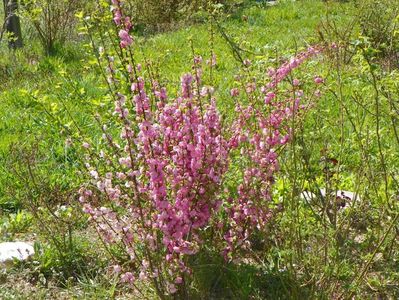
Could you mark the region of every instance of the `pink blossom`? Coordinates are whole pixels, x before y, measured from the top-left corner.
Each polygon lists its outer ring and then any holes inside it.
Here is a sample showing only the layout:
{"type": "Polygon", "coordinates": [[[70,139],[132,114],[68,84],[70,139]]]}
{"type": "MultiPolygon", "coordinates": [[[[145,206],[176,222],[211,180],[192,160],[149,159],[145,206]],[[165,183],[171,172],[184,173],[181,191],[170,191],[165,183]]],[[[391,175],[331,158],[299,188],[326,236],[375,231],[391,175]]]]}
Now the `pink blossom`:
{"type": "Polygon", "coordinates": [[[231,89],[230,93],[232,97],[237,97],[239,94],[239,89],[235,88],[231,89]]]}
{"type": "Polygon", "coordinates": [[[217,62],[217,57],[215,53],[213,53],[211,59],[206,61],[207,64],[213,67],[216,66],[217,62]]]}
{"type": "Polygon", "coordinates": [[[319,84],[324,83],[324,79],[319,76],[317,76],[314,78],[314,82],[317,84],[319,84]]]}
{"type": "Polygon", "coordinates": [[[243,62],[244,66],[249,67],[251,65],[251,61],[249,59],[245,59],[243,62]]]}
{"type": "Polygon", "coordinates": [[[191,84],[193,80],[193,78],[191,74],[186,74],[182,76],[181,81],[182,96],[185,98],[187,98],[191,97],[191,84]]]}
{"type": "Polygon", "coordinates": [[[120,25],[121,23],[121,19],[122,17],[119,9],[115,9],[114,12],[114,17],[113,19],[116,25],[120,25]]]}
{"type": "Polygon", "coordinates": [[[247,84],[246,87],[246,92],[250,94],[251,93],[253,93],[256,89],[256,84],[253,82],[251,82],[247,84]]]}
{"type": "Polygon", "coordinates": [[[277,95],[273,92],[268,92],[265,97],[264,99],[265,103],[266,104],[270,104],[270,103],[276,96],[277,95]]]}
{"type": "Polygon", "coordinates": [[[130,272],[127,272],[121,275],[121,282],[126,283],[132,283],[136,280],[135,279],[134,275],[130,272]]]}
{"type": "MultiPolygon", "coordinates": [[[[321,50],[316,47],[310,48],[287,60],[278,68],[268,70],[265,86],[258,87],[255,80],[245,76],[239,77],[240,87],[231,89],[231,103],[237,104],[230,120],[224,120],[218,108],[223,106],[213,88],[202,84],[202,59],[195,56],[192,71],[180,78],[181,89],[175,95],[149,76],[150,72],[123,51],[126,61],[119,61],[118,57],[108,58],[107,75],[113,88],[112,130],[103,127],[104,138],[100,158],[88,156],[86,164],[89,179],[79,191],[79,201],[106,245],[115,246],[131,261],[123,266],[114,266],[114,272],[120,274],[121,282],[133,284],[136,280],[156,282],[161,293],[172,294],[178,291],[176,285],[184,283],[183,276],[190,276],[192,271],[187,264],[187,256],[195,255],[208,243],[220,251],[227,261],[239,254],[238,250],[249,250],[254,231],[263,230],[273,216],[269,208],[276,174],[280,170],[279,155],[293,135],[290,127],[292,116],[305,107],[300,102],[307,99],[304,91],[283,82],[289,82],[293,71],[321,50]],[[203,239],[209,229],[215,232],[213,241],[203,239]],[[128,70],[127,78],[117,75],[121,70],[128,70]],[[231,180],[232,174],[237,174],[238,181],[231,180]],[[238,97],[241,93],[246,97],[238,97]]],[[[129,33],[131,25],[130,19],[124,18],[121,8],[122,1],[112,0],[114,21],[117,25],[121,47],[125,48],[134,43],[129,33]]],[[[212,54],[210,65],[216,65],[216,55],[212,54]]],[[[300,85],[299,79],[295,79],[293,85],[300,85]]]]}
{"type": "Polygon", "coordinates": [[[113,271],[115,274],[119,274],[121,271],[121,267],[118,265],[114,265],[113,267],[113,271]]]}
{"type": "Polygon", "coordinates": [[[179,276],[175,279],[175,283],[177,284],[181,284],[183,281],[183,279],[179,276]]]}
{"type": "Polygon", "coordinates": [[[177,292],[177,289],[175,285],[173,284],[169,284],[168,286],[168,290],[170,294],[173,294],[177,292]]]}
{"type": "Polygon", "coordinates": [[[195,56],[194,59],[194,63],[199,65],[200,64],[201,64],[203,59],[202,58],[201,56],[195,56]]]}
{"type": "Polygon", "coordinates": [[[131,37],[127,31],[123,29],[122,28],[119,32],[119,38],[121,39],[120,44],[122,48],[125,48],[131,45],[133,41],[131,37]]]}

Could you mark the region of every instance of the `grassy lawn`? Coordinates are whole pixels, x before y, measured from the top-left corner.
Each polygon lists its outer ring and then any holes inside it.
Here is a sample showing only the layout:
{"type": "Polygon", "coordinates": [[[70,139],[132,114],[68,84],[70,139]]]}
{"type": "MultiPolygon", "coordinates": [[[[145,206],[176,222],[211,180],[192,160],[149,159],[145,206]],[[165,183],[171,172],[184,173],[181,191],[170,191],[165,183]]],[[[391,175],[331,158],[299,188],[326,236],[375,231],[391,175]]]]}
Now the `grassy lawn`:
{"type": "MultiPolygon", "coordinates": [[[[281,212],[267,226],[268,236],[254,236],[254,250],[239,262],[225,263],[208,248],[193,261],[197,299],[337,299],[341,297],[393,299],[399,296],[397,197],[399,166],[399,143],[396,130],[397,118],[395,114],[399,74],[397,68],[388,69],[381,50],[372,37],[365,36],[358,14],[365,8],[358,2],[305,0],[300,1],[280,1],[275,5],[259,4],[249,1],[230,14],[215,14],[215,21],[180,26],[176,31],[136,37],[134,50],[137,59],[156,73],[160,83],[173,95],[180,89],[180,75],[191,71],[193,52],[208,61],[215,52],[217,63],[211,74],[207,70],[203,76],[204,84],[214,86],[217,105],[226,122],[233,122],[235,103],[229,91],[238,85],[235,75],[263,82],[269,67],[275,67],[311,45],[324,45],[323,54],[295,71],[289,79],[299,78],[312,83],[316,75],[323,77],[321,96],[309,100],[310,109],[295,122],[295,137],[279,157],[281,169],[274,181],[272,209],[281,212]],[[349,208],[341,209],[336,205],[336,190],[353,191],[359,198],[346,200],[349,208]],[[311,201],[300,196],[303,190],[317,194],[311,201]],[[252,62],[245,72],[237,55],[252,62]],[[319,196],[321,189],[327,190],[327,196],[319,196]],[[336,41],[339,51],[330,45],[336,41]]],[[[80,37],[70,41],[53,56],[44,56],[35,37],[21,51],[9,52],[4,42],[0,46],[0,241],[25,240],[34,242],[38,253],[30,262],[16,264],[12,269],[0,269],[0,299],[40,299],[140,299],[140,295],[119,283],[110,271],[108,254],[82,212],[75,193],[85,179],[79,147],[68,145],[70,137],[87,140],[97,146],[102,133],[92,115],[98,112],[107,117],[113,104],[87,39],[80,37]]],[[[152,288],[143,285],[142,290],[150,299],[156,297],[152,288]]]]}

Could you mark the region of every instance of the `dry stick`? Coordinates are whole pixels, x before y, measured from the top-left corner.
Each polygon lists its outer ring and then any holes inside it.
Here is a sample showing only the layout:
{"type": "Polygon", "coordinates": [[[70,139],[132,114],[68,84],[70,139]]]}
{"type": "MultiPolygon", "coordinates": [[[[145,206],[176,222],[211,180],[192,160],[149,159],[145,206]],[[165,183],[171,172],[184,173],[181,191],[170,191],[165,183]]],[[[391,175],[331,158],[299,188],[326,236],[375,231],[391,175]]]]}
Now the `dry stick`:
{"type": "Polygon", "coordinates": [[[6,29],[6,25],[8,20],[9,20],[10,16],[7,16],[4,21],[0,34],[0,42],[2,41],[4,33],[6,29]]]}
{"type": "MultiPolygon", "coordinates": [[[[359,282],[364,276],[367,272],[378,251],[379,250],[386,239],[388,235],[399,219],[399,214],[398,212],[387,230],[368,261],[360,274],[360,275],[351,283],[355,285],[354,288],[358,287],[359,282]]],[[[347,299],[351,299],[353,297],[354,291],[352,291],[347,298],[347,299]]],[[[337,299],[341,299],[344,295],[342,293],[337,299]]]]}
{"type": "Polygon", "coordinates": [[[214,34],[213,23],[211,20],[210,25],[210,43],[209,41],[210,47],[210,59],[209,64],[210,68],[209,69],[210,83],[213,87],[214,83],[213,77],[214,61],[214,55],[215,57],[214,48],[214,34]]]}
{"type": "MultiPolygon", "coordinates": [[[[120,53],[116,50],[121,61],[127,63],[127,59],[130,58],[133,65],[133,67],[135,78],[128,78],[128,81],[135,80],[138,84],[138,78],[136,64],[133,54],[130,48],[126,56],[124,54],[123,50],[120,45],[119,47],[120,53]]],[[[158,296],[162,299],[164,298],[157,281],[156,281],[154,277],[153,283],[157,291],[158,296]]],[[[144,225],[142,209],[141,202],[138,197],[138,195],[136,195],[136,199],[138,203],[140,211],[141,219],[142,226],[145,228],[146,226],[144,225]]],[[[150,267],[153,272],[154,268],[152,258],[153,258],[150,254],[147,248],[146,250],[146,254],[149,261],[150,267]]],[[[129,145],[129,152],[132,163],[134,161],[133,156],[131,149],[133,148],[131,142],[130,138],[128,141],[129,145]]],[[[137,186],[136,177],[134,181],[135,185],[135,189],[137,190],[137,186]]],[[[144,116],[144,120],[146,120],[145,116],[145,112],[143,110],[144,116]]],[[[152,146],[151,148],[151,153],[153,156],[152,146]]],[[[161,275],[160,278],[162,279],[161,275]]],[[[117,29],[117,27],[114,28],[117,29]]]]}
{"type": "Polygon", "coordinates": [[[378,81],[374,71],[373,72],[373,67],[371,62],[366,53],[363,53],[363,57],[364,57],[367,63],[370,68],[370,73],[372,77],[372,83],[375,93],[374,97],[375,102],[376,118],[376,129],[378,148],[381,162],[384,173],[385,193],[386,203],[389,209],[393,209],[392,208],[389,202],[388,191],[388,178],[386,162],[384,155],[382,151],[382,147],[380,125],[380,109],[381,111],[380,104],[380,91],[379,91],[377,83],[378,81]]]}
{"type": "MultiPolygon", "coordinates": [[[[80,134],[81,132],[81,131],[79,127],[74,119],[68,110],[64,102],[62,101],[61,101],[63,104],[69,115],[69,116],[72,120],[76,127],[79,132],[80,134]]],[[[50,213],[54,216],[55,216],[52,211],[47,205],[46,203],[46,205],[50,213]]],[[[46,109],[45,112],[51,116],[52,117],[53,117],[46,109]]],[[[112,229],[113,229],[111,225],[109,223],[108,226],[112,229]]],[[[32,176],[32,180],[34,179],[32,176]]],[[[114,232],[116,233],[115,230],[114,232]]],[[[132,245],[131,246],[133,249],[132,245]]],[[[70,225],[69,223],[68,225],[70,225]]]]}
{"type": "Polygon", "coordinates": [[[222,36],[228,43],[233,53],[234,58],[240,62],[242,64],[244,64],[244,60],[241,55],[240,51],[243,52],[244,50],[242,49],[234,42],[232,40],[226,33],[223,28],[217,21],[215,17],[213,16],[219,32],[222,36]]]}
{"type": "MultiPolygon", "coordinates": [[[[360,146],[363,153],[364,158],[368,157],[367,156],[366,151],[362,142],[360,134],[358,130],[356,130],[356,127],[349,113],[349,109],[343,104],[343,108],[344,108],[350,122],[355,132],[359,145],[360,146]]],[[[364,110],[369,114],[375,117],[378,116],[365,108],[355,97],[352,97],[356,104],[357,104],[362,107],[363,111],[364,110]]],[[[370,163],[369,159],[365,159],[367,165],[370,170],[372,169],[370,163]]],[[[377,188],[374,183],[372,186],[377,196],[378,194],[378,188],[377,188]]],[[[332,93],[337,99],[338,97],[335,92],[331,90],[332,93]]],[[[350,231],[349,230],[349,225],[350,227],[349,223],[345,231],[346,232],[350,231]]],[[[372,180],[369,182],[373,182],[372,180]]]]}
{"type": "MultiPolygon", "coordinates": [[[[365,147],[368,143],[364,143],[363,144],[361,135],[362,129],[363,128],[359,128],[359,130],[356,129],[356,126],[353,119],[350,115],[350,112],[348,107],[344,105],[344,108],[346,112],[348,119],[350,122],[355,133],[356,137],[358,141],[358,144],[362,151],[364,161],[365,160],[370,173],[372,173],[372,167],[370,163],[370,159],[368,159],[369,155],[368,155],[366,150],[365,147]]],[[[355,99],[355,97],[351,96],[352,100],[354,100],[356,104],[360,105],[364,111],[372,115],[372,116],[376,116],[374,114],[368,111],[365,107],[361,105],[359,101],[355,99]]],[[[378,195],[378,189],[375,184],[372,184],[372,187],[376,195],[378,195]]],[[[369,175],[372,176],[372,181],[368,178],[370,182],[374,182],[374,174],[369,175]]],[[[334,94],[333,90],[331,92],[334,94]]]]}
{"type": "MultiPolygon", "coordinates": [[[[115,94],[110,84],[107,79],[106,75],[102,67],[101,61],[99,55],[97,54],[95,44],[91,34],[90,33],[90,28],[86,21],[84,22],[89,34],[90,39],[92,47],[96,57],[98,66],[99,66],[102,72],[104,79],[107,83],[110,94],[112,94],[114,99],[115,99],[115,94]]],[[[104,40],[103,32],[101,30],[100,35],[100,37],[104,47],[105,47],[106,44],[104,40]]],[[[135,77],[137,79],[136,71],[136,67],[134,63],[134,67],[135,77]]],[[[99,120],[97,118],[96,120],[98,121],[99,125],[101,125],[99,120]]],[[[109,143],[112,145],[110,146],[114,146],[113,143],[109,143]]],[[[133,160],[131,156],[132,162],[133,160]]],[[[113,76],[113,74],[110,75],[113,76]]],[[[115,88],[117,88],[116,85],[115,88]]]]}
{"type": "MultiPolygon", "coordinates": [[[[351,124],[353,130],[355,134],[357,140],[361,149],[362,154],[363,158],[367,163],[366,163],[368,168],[371,169],[370,163],[369,159],[365,158],[367,157],[366,151],[361,138],[360,133],[357,129],[355,124],[354,121],[350,115],[349,108],[348,110],[347,106],[343,105],[343,107],[347,115],[348,119],[351,124]]],[[[351,223],[350,225],[349,223],[348,225],[344,232],[345,232],[346,235],[349,232],[351,223]]],[[[339,228],[340,231],[343,226],[343,222],[339,225],[338,230],[339,228]]],[[[355,203],[353,203],[352,207],[353,207],[355,203]]],[[[376,191],[375,191],[376,193],[378,192],[376,191]]]]}
{"type": "MultiPolygon", "coordinates": [[[[81,131],[79,127],[71,114],[68,109],[65,103],[60,99],[61,101],[68,114],[68,115],[73,122],[79,133],[81,134],[81,131]]],[[[52,211],[47,205],[47,202],[46,205],[50,213],[55,217],[54,213],[52,211]]],[[[34,178],[32,174],[31,176],[34,184],[35,184],[34,178]]],[[[53,116],[45,110],[47,114],[49,114],[52,118],[53,116]]],[[[112,226],[109,224],[107,225],[113,230],[112,226]]],[[[133,247],[131,244],[130,246],[133,248],[133,247]]],[[[114,232],[116,233],[115,230],[114,232]]],[[[69,223],[68,225],[70,225],[69,223]]]]}
{"type": "MultiPolygon", "coordinates": [[[[56,246],[56,249],[59,253],[61,259],[66,265],[64,253],[61,251],[62,245],[60,245],[60,241],[54,236],[52,231],[46,226],[44,221],[43,221],[38,213],[38,212],[35,205],[30,201],[28,205],[31,207],[31,212],[35,215],[36,219],[39,223],[41,223],[43,229],[47,231],[49,237],[53,242],[56,246]]],[[[36,181],[35,176],[32,169],[29,159],[27,159],[28,178],[29,177],[32,183],[34,188],[39,192],[40,188],[36,181]]],[[[16,173],[24,182],[25,188],[27,188],[29,192],[28,192],[31,199],[35,198],[29,185],[29,179],[22,177],[16,171],[16,173]]]]}
{"type": "Polygon", "coordinates": [[[399,133],[397,127],[397,119],[396,114],[399,114],[399,112],[396,106],[395,105],[394,101],[392,98],[391,93],[388,92],[383,90],[382,93],[388,100],[390,105],[391,111],[390,117],[396,141],[399,146],[399,133]]]}
{"type": "Polygon", "coordinates": [[[200,87],[200,75],[199,71],[200,67],[195,63],[195,51],[192,38],[189,40],[192,53],[192,57],[194,61],[193,64],[193,71],[195,71],[195,78],[196,82],[195,87],[197,91],[197,100],[200,106],[202,123],[204,121],[203,118],[203,107],[201,98],[200,87]]]}
{"type": "Polygon", "coordinates": [[[107,79],[107,76],[103,68],[99,54],[97,52],[96,45],[93,37],[90,31],[90,27],[88,23],[85,21],[84,20],[84,24],[88,32],[88,35],[90,40],[90,44],[95,55],[97,62],[98,67],[100,68],[101,74],[104,78],[104,81],[107,83],[108,89],[113,97],[114,100],[116,100],[115,95],[113,92],[113,89],[107,79]]]}
{"type": "MultiPolygon", "coordinates": [[[[133,53],[130,47],[128,52],[125,57],[123,49],[119,46],[120,51],[119,56],[122,63],[124,62],[127,63],[127,59],[131,58],[130,59],[132,63],[135,77],[133,78],[128,78],[129,81],[139,83],[139,79],[137,73],[137,65],[134,59],[133,53]]],[[[144,215],[143,215],[141,202],[137,193],[136,199],[139,207],[140,213],[140,217],[143,228],[146,228],[144,221],[144,215]]],[[[159,285],[159,283],[154,277],[153,282],[158,295],[161,299],[164,299],[164,296],[159,285]]],[[[146,247],[145,251],[149,262],[150,268],[154,274],[153,257],[146,247]]],[[[133,157],[132,148],[132,141],[128,138],[129,154],[132,162],[134,161],[133,157]]],[[[138,192],[136,178],[135,176],[134,183],[135,188],[138,192]]],[[[143,107],[143,118],[146,122],[146,114],[143,107]]],[[[151,156],[153,156],[153,149],[151,144],[150,146],[151,152],[151,156]]],[[[160,279],[162,285],[163,283],[163,279],[160,273],[159,277],[160,279]]],[[[158,268],[161,268],[160,264],[158,268]]],[[[117,29],[117,27],[114,28],[117,29]]]]}
{"type": "MultiPolygon", "coordinates": [[[[30,175],[31,178],[34,185],[34,186],[38,187],[37,182],[36,184],[35,178],[32,171],[31,170],[30,166],[28,163],[28,168],[30,175]]],[[[55,118],[52,114],[45,109],[45,107],[43,107],[44,110],[46,114],[47,114],[56,121],[56,122],[61,123],[60,121],[55,118]]],[[[74,120],[72,116],[73,115],[68,116],[72,119],[78,131],[81,132],[80,129],[77,124],[74,120]]],[[[50,208],[46,202],[46,206],[49,212],[55,217],[56,217],[50,208]]],[[[70,134],[71,133],[69,129],[63,126],[63,128],[67,130],[70,134]]],[[[69,223],[66,224],[70,225],[69,223]]],[[[65,105],[64,102],[63,104],[65,105]]]]}
{"type": "MultiPolygon", "coordinates": [[[[343,158],[344,154],[343,152],[344,148],[344,139],[345,129],[344,124],[345,120],[344,119],[345,107],[344,102],[342,76],[341,78],[342,73],[341,62],[339,52],[336,52],[336,72],[338,80],[338,97],[340,106],[339,110],[340,118],[339,123],[340,121],[340,147],[338,163],[337,168],[337,173],[338,179],[340,176],[340,171],[343,158]]],[[[334,213],[333,217],[334,225],[333,223],[334,230],[335,246],[336,250],[335,257],[335,263],[339,262],[340,249],[342,237],[340,239],[340,232],[337,228],[337,221],[338,215],[337,201],[336,197],[338,188],[337,183],[334,189],[334,193],[332,198],[333,202],[333,207],[334,213]]]]}
{"type": "MultiPolygon", "coordinates": [[[[297,116],[295,108],[295,101],[293,101],[292,106],[292,111],[293,111],[291,120],[292,136],[291,146],[292,156],[292,160],[294,165],[292,185],[293,185],[291,195],[291,212],[292,212],[291,216],[297,223],[292,222],[291,230],[292,229],[294,233],[292,236],[296,236],[296,242],[295,240],[297,254],[302,261],[303,253],[301,239],[300,223],[299,208],[299,201],[295,200],[298,194],[297,192],[298,188],[298,171],[297,152],[296,148],[297,138],[297,132],[296,128],[297,122],[297,116]]],[[[296,86],[292,85],[293,89],[292,90],[294,100],[296,97],[296,86]]]]}

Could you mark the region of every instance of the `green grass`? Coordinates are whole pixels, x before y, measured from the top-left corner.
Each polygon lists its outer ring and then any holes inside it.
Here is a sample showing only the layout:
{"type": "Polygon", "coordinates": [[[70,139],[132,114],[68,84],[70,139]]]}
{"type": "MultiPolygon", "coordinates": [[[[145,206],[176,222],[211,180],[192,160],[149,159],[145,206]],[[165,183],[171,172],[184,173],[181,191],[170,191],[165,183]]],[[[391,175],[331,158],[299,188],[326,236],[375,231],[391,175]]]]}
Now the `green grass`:
{"type": "MultiPolygon", "coordinates": [[[[351,61],[337,69],[334,57],[326,55],[295,74],[310,81],[315,73],[327,78],[324,93],[297,128],[297,138],[281,158],[282,171],[277,179],[274,200],[285,209],[268,226],[269,236],[257,236],[256,261],[227,265],[211,250],[194,261],[198,299],[209,297],[230,297],[234,299],[302,299],[338,297],[337,292],[349,292],[351,288],[359,299],[374,295],[394,299],[399,293],[397,282],[399,277],[395,234],[387,230],[398,211],[396,178],[399,171],[399,149],[394,137],[388,102],[381,94],[381,127],[377,133],[375,111],[375,91],[368,66],[360,49],[373,48],[360,36],[358,22],[346,41],[360,46],[350,48],[351,61]],[[363,198],[354,207],[339,214],[338,225],[329,223],[321,206],[332,199],[317,199],[315,203],[299,201],[300,190],[325,187],[355,191],[363,198]],[[373,260],[369,271],[357,287],[353,283],[376,248],[383,258],[373,260]],[[381,152],[384,158],[389,179],[384,181],[384,168],[381,163],[381,152]],[[386,231],[387,239],[377,248],[386,231]],[[227,272],[219,271],[222,265],[227,272]],[[338,160],[337,165],[328,161],[338,160]]],[[[4,225],[0,235],[0,241],[26,230],[30,223],[10,219],[9,214],[26,208],[31,196],[41,203],[70,204],[76,198],[64,196],[79,185],[81,179],[78,149],[65,147],[68,127],[75,131],[71,116],[88,139],[98,140],[99,132],[91,114],[98,110],[104,112],[109,105],[101,76],[91,63],[93,56],[87,53],[82,41],[69,44],[54,57],[44,57],[35,43],[17,54],[10,54],[4,47],[0,49],[0,204],[0,222],[4,225]],[[40,188],[27,186],[36,193],[27,196],[23,178],[28,176],[23,167],[32,144],[37,144],[38,156],[35,170],[41,180],[40,188]],[[12,230],[8,229],[10,220],[14,220],[12,230]]],[[[327,32],[321,22],[335,22],[339,32],[346,31],[359,10],[352,2],[304,0],[300,1],[282,1],[276,6],[257,5],[249,2],[230,16],[218,15],[220,27],[213,25],[213,49],[217,56],[217,64],[211,82],[209,73],[204,74],[205,83],[215,85],[219,108],[229,120],[234,104],[229,94],[235,83],[234,74],[242,74],[241,64],[234,56],[231,48],[221,34],[221,29],[240,50],[242,57],[252,60],[251,76],[262,77],[268,67],[321,40],[320,31],[327,40],[339,39],[335,32],[327,32]]],[[[98,260],[94,256],[101,243],[85,234],[88,229],[78,213],[73,226],[80,261],[84,269],[73,280],[52,274],[75,266],[76,261],[68,257],[70,266],[60,262],[55,248],[47,248],[37,265],[20,266],[25,278],[15,288],[6,280],[5,290],[1,289],[0,297],[12,299],[16,295],[33,293],[22,285],[31,276],[39,278],[34,290],[41,299],[48,291],[55,296],[107,299],[119,294],[128,297],[130,292],[107,281],[107,275],[102,274],[105,254],[98,260]],[[58,286],[49,287],[39,282],[43,278],[58,286]]],[[[192,58],[191,42],[195,53],[210,59],[210,24],[196,24],[171,32],[137,38],[136,56],[142,63],[144,56],[161,75],[160,80],[172,95],[178,90],[181,75],[191,70],[192,58]]],[[[388,72],[377,63],[376,69],[380,92],[397,88],[398,71],[388,72]]],[[[61,219],[50,228],[63,239],[62,225],[65,220],[61,219]]],[[[45,214],[48,225],[52,223],[51,215],[45,214]]],[[[8,276],[16,278],[15,269],[8,276]]]]}

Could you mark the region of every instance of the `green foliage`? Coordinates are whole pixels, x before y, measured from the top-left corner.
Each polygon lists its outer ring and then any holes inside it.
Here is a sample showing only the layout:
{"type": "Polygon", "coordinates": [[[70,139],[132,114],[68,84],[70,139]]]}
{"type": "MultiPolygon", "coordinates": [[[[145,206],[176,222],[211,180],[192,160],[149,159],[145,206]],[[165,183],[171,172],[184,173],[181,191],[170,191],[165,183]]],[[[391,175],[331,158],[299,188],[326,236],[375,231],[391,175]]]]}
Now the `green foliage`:
{"type": "Polygon", "coordinates": [[[238,0],[183,0],[150,0],[146,1],[134,0],[128,0],[128,13],[132,15],[137,24],[137,29],[141,30],[141,32],[147,33],[162,32],[167,31],[173,28],[179,27],[178,24],[186,24],[193,21],[199,21],[203,22],[208,20],[207,14],[215,9],[221,8],[225,11],[234,11],[246,1],[238,0]]]}
{"type": "MultiPolygon", "coordinates": [[[[285,295],[295,296],[295,299],[302,299],[310,297],[311,293],[310,289],[306,288],[301,288],[298,283],[294,279],[293,274],[282,268],[272,262],[267,265],[260,263],[253,258],[249,258],[241,262],[236,261],[229,263],[223,260],[219,253],[213,253],[209,249],[198,255],[196,259],[192,262],[194,278],[193,285],[194,292],[191,299],[280,299],[285,295]]],[[[274,259],[278,261],[278,258],[274,259]]]]}
{"type": "Polygon", "coordinates": [[[101,271],[103,263],[96,255],[97,255],[93,250],[93,245],[86,240],[84,240],[78,237],[73,237],[69,246],[65,248],[61,248],[51,243],[48,244],[36,242],[34,245],[35,255],[29,266],[31,271],[31,275],[37,279],[42,285],[46,286],[48,280],[55,280],[62,286],[68,285],[84,277],[94,278],[101,271]]]}
{"type": "Polygon", "coordinates": [[[372,47],[378,54],[376,55],[386,67],[393,68],[398,65],[399,61],[398,53],[399,45],[398,27],[399,23],[399,1],[395,0],[380,0],[376,1],[362,1],[357,3],[358,7],[363,11],[360,17],[361,31],[363,37],[367,38],[372,47]]]}
{"type": "Polygon", "coordinates": [[[60,48],[68,38],[71,38],[74,32],[74,28],[76,24],[75,15],[76,12],[83,8],[83,2],[76,0],[24,0],[21,4],[21,14],[30,21],[36,30],[37,35],[46,54],[52,55],[59,51],[60,48]]]}
{"type": "MultiPolygon", "coordinates": [[[[208,60],[209,50],[206,46],[214,32],[213,47],[218,59],[213,79],[222,83],[215,88],[220,100],[219,106],[228,120],[233,105],[228,90],[236,84],[232,75],[240,72],[240,62],[233,56],[233,46],[220,34],[225,33],[243,57],[254,61],[250,71],[259,76],[268,67],[296,52],[296,48],[316,42],[339,45],[339,51],[326,50],[324,60],[310,67],[309,74],[317,71],[326,80],[324,96],[315,101],[306,118],[296,120],[295,142],[281,162],[282,169],[273,198],[275,209],[281,209],[280,217],[270,225],[268,237],[260,236],[253,240],[254,252],[248,259],[228,264],[210,250],[191,263],[194,270],[193,295],[199,299],[217,298],[236,299],[298,299],[352,297],[360,299],[375,297],[396,299],[399,295],[398,272],[397,214],[399,147],[397,138],[399,74],[397,65],[398,36],[397,29],[397,4],[387,0],[345,3],[304,0],[300,1],[282,1],[276,6],[270,7],[242,1],[224,3],[224,10],[231,15],[218,15],[220,27],[202,24],[138,40],[143,46],[137,55],[147,58],[153,69],[165,77],[159,79],[173,91],[180,85],[177,79],[191,65],[192,51],[189,46],[191,40],[195,51],[208,60]],[[338,208],[334,190],[349,190],[361,196],[344,210],[338,208]],[[300,195],[304,189],[317,195],[312,201],[305,201],[300,195]],[[320,188],[327,189],[327,196],[320,195],[320,188]]],[[[79,139],[83,135],[97,144],[96,125],[91,113],[113,105],[104,94],[104,87],[99,82],[102,75],[94,57],[85,53],[92,47],[76,36],[74,20],[69,14],[67,31],[58,33],[51,46],[57,55],[45,58],[40,54],[39,45],[46,47],[50,44],[34,38],[24,50],[10,53],[4,47],[0,48],[0,200],[2,238],[10,239],[32,231],[38,233],[37,256],[28,266],[32,276],[43,289],[38,294],[46,295],[53,280],[59,283],[77,297],[109,299],[118,294],[132,298],[128,290],[118,286],[112,277],[103,276],[105,253],[98,252],[99,244],[76,203],[75,192],[80,182],[79,139]],[[32,168],[39,184],[34,187],[28,166],[32,168]],[[68,147],[65,143],[70,134],[74,142],[68,147]],[[65,40],[64,47],[56,47],[65,40]]],[[[206,6],[200,2],[182,1],[166,9],[162,1],[132,1],[131,8],[143,32],[163,31],[186,18],[204,21],[209,18],[206,6]]],[[[32,21],[44,26],[43,9],[38,9],[41,0],[27,5],[25,9],[32,21]]],[[[105,18],[97,11],[96,26],[109,26],[110,20],[105,18]]],[[[11,292],[1,289],[0,298],[21,294],[20,290],[11,292]]],[[[56,1],[57,10],[66,3],[56,1]]],[[[228,180],[239,180],[232,175],[228,180]]]]}
{"type": "Polygon", "coordinates": [[[17,211],[16,213],[12,213],[7,215],[0,223],[0,238],[4,238],[8,239],[13,238],[17,234],[24,233],[31,229],[32,222],[32,218],[31,214],[30,214],[25,211],[17,211]]]}

